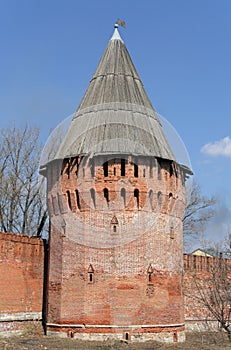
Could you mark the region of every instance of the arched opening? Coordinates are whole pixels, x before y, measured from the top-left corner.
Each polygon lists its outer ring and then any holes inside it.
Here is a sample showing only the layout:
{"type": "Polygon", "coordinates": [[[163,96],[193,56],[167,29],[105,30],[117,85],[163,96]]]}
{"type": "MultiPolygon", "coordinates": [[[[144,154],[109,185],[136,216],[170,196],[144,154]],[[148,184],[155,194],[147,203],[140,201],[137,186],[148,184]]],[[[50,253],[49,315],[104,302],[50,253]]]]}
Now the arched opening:
{"type": "Polygon", "coordinates": [[[150,162],[149,175],[151,179],[153,176],[153,160],[154,159],[150,158],[150,162]]]}
{"type": "Polygon", "coordinates": [[[80,209],[80,203],[79,192],[77,189],[75,190],[76,202],[77,208],[80,209]]]}
{"type": "Polygon", "coordinates": [[[134,177],[136,177],[137,179],[138,175],[138,165],[134,163],[134,177]]]}
{"type": "Polygon", "coordinates": [[[70,172],[71,162],[69,158],[67,161],[66,173],[69,180],[70,178],[70,172]]]}
{"type": "Polygon", "coordinates": [[[90,191],[91,199],[93,203],[93,206],[96,207],[95,193],[95,189],[91,188],[90,191]]]}
{"type": "Polygon", "coordinates": [[[70,191],[69,190],[65,193],[67,193],[67,200],[69,209],[72,210],[71,197],[70,191]]]}
{"type": "Polygon", "coordinates": [[[158,173],[158,179],[161,180],[161,161],[158,157],[157,159],[157,163],[158,173]]]}
{"type": "Polygon", "coordinates": [[[162,193],[160,190],[157,195],[158,205],[161,206],[162,204],[162,193]]]}
{"type": "Polygon", "coordinates": [[[56,204],[55,197],[53,196],[51,196],[52,210],[55,215],[57,215],[56,212],[56,204]]]}
{"type": "Polygon", "coordinates": [[[94,177],[95,175],[95,168],[94,159],[92,159],[90,164],[91,176],[94,177]]]}
{"type": "Polygon", "coordinates": [[[153,209],[153,190],[150,190],[149,193],[149,201],[151,209],[153,209]]]}
{"type": "Polygon", "coordinates": [[[124,208],[126,205],[126,192],[125,188],[122,188],[121,191],[121,196],[123,199],[124,208]]]}
{"type": "Polygon", "coordinates": [[[59,210],[62,214],[64,212],[63,205],[63,199],[61,194],[57,194],[58,200],[58,204],[59,210]]]}
{"type": "Polygon", "coordinates": [[[173,176],[174,172],[173,164],[171,161],[170,166],[170,177],[173,176]]]}
{"type": "Polygon", "coordinates": [[[134,191],[134,196],[136,200],[136,205],[138,209],[139,207],[139,191],[140,190],[136,189],[134,191]]]}

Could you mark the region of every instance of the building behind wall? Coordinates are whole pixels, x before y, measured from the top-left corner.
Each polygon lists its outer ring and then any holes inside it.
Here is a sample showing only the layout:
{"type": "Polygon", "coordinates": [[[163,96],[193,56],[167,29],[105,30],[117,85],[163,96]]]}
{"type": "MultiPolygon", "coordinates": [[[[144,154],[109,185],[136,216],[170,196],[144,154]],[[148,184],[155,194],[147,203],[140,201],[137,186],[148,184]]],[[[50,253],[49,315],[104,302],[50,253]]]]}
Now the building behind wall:
{"type": "Polygon", "coordinates": [[[71,124],[54,157],[41,165],[41,172],[47,179],[47,195],[51,223],[50,242],[49,277],[47,288],[48,301],[46,325],[47,333],[86,339],[98,339],[111,338],[143,341],[151,339],[158,339],[171,342],[184,340],[184,319],[182,285],[183,260],[182,245],[182,220],[185,204],[185,179],[192,172],[187,167],[178,163],[165,137],[160,122],[144,89],[143,85],[116,27],[85,94],[72,120],[71,124]]]}

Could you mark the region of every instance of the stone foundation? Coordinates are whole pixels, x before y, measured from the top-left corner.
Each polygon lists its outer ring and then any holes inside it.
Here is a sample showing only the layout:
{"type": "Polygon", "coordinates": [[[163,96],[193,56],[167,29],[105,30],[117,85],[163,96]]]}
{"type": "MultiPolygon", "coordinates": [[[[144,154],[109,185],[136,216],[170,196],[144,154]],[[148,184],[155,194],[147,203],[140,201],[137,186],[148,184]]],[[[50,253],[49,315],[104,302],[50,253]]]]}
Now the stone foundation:
{"type": "Polygon", "coordinates": [[[154,341],[174,343],[175,342],[185,342],[185,330],[184,325],[136,325],[126,326],[104,325],[69,325],[47,324],[47,336],[57,336],[63,338],[68,337],[81,340],[94,341],[120,340],[138,342],[154,341]]]}

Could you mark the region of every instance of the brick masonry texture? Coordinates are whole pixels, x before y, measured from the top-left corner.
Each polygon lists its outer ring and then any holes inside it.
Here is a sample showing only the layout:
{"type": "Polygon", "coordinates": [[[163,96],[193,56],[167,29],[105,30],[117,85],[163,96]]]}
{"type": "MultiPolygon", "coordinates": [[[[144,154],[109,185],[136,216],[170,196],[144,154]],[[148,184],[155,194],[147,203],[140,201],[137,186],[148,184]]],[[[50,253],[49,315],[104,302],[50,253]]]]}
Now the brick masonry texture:
{"type": "MultiPolygon", "coordinates": [[[[138,164],[138,173],[134,177],[134,160],[131,156],[125,160],[126,173],[121,176],[121,159],[108,159],[107,172],[105,177],[103,159],[96,159],[92,170],[88,158],[85,162],[85,168],[81,166],[81,159],[70,159],[61,164],[57,161],[48,171],[48,196],[51,218],[50,256],[48,265],[49,275],[47,291],[47,326],[48,334],[56,334],[84,339],[126,338],[138,341],[153,339],[160,339],[168,341],[184,341],[184,321],[192,328],[212,316],[191,298],[187,292],[195,293],[191,275],[196,273],[202,280],[214,260],[210,258],[182,254],[182,218],[184,206],[184,180],[178,168],[172,171],[170,162],[153,160],[153,166],[150,170],[150,160],[144,159],[138,164]],[[131,235],[131,229],[135,233],[135,237],[131,235]],[[134,190],[140,190],[136,196],[134,190]],[[183,304],[183,287],[185,292],[183,304]],[[105,195],[105,187],[109,191],[105,195]]],[[[42,239],[20,235],[0,233],[0,285],[1,289],[0,312],[0,333],[21,330],[33,319],[40,319],[42,310],[43,298],[44,249],[42,239]]]]}
{"type": "MultiPolygon", "coordinates": [[[[224,297],[225,290],[229,290],[231,275],[231,260],[223,258],[201,256],[189,255],[184,254],[184,282],[183,286],[184,290],[184,310],[187,329],[200,330],[208,329],[208,327],[217,329],[218,323],[217,319],[212,314],[204,304],[199,302],[200,298],[200,289],[201,287],[204,291],[208,290],[208,294],[204,294],[210,298],[212,294],[209,290],[213,284],[217,285],[217,284],[221,285],[222,281],[221,274],[225,272],[225,280],[226,280],[223,291],[223,293],[221,288],[220,296],[224,297]],[[196,283],[200,288],[196,287],[196,283]],[[209,282],[212,281],[212,284],[209,282]]],[[[214,305],[214,310],[217,310],[218,301],[214,305]]],[[[224,307],[224,312],[226,312],[226,307],[224,307]]]]}
{"type": "Polygon", "coordinates": [[[0,321],[3,320],[6,328],[7,320],[12,321],[17,320],[41,318],[43,289],[43,282],[44,252],[42,240],[37,238],[13,234],[0,233],[0,288],[1,292],[0,305],[0,321]]]}
{"type": "MultiPolygon", "coordinates": [[[[132,278],[128,276],[116,277],[116,282],[108,273],[102,276],[99,260],[103,258],[108,261],[110,250],[103,249],[101,254],[97,255],[97,264],[93,261],[93,284],[89,280],[89,267],[86,262],[86,256],[94,254],[91,248],[82,247],[81,251],[76,252],[76,246],[64,238],[64,242],[57,248],[57,257],[62,252],[62,244],[66,245],[65,250],[70,253],[65,253],[65,258],[75,263],[65,267],[65,280],[62,288],[60,283],[50,282],[50,294],[54,307],[50,301],[50,312],[55,321],[59,320],[61,324],[65,323],[67,314],[69,323],[76,320],[75,313],[72,319],[68,316],[73,309],[71,305],[81,304],[78,310],[82,309],[79,320],[83,319],[86,313],[92,316],[88,321],[92,324],[101,322],[105,325],[110,325],[107,321],[110,314],[109,303],[114,303],[116,307],[110,317],[118,317],[113,322],[124,322],[123,318],[125,311],[131,319],[138,314],[141,321],[151,321],[155,318],[164,321],[163,310],[166,310],[167,318],[175,322],[174,316],[175,306],[170,307],[178,294],[179,281],[174,281],[174,274],[157,271],[150,282],[146,273],[133,273],[132,278]],[[64,299],[67,294],[71,295],[71,303],[64,299]],[[63,319],[60,318],[62,299],[63,301],[63,319]],[[145,300],[149,305],[149,309],[145,308],[145,300]],[[75,264],[75,269],[69,268],[75,264]]],[[[0,259],[0,285],[1,289],[0,310],[0,332],[6,334],[16,331],[22,331],[30,327],[31,319],[37,320],[42,311],[43,277],[43,245],[40,239],[36,238],[12,234],[0,233],[1,254],[0,259]]],[[[191,298],[190,294],[196,293],[195,287],[192,281],[192,275],[196,274],[202,279],[208,272],[208,268],[214,264],[214,258],[189,255],[184,254],[184,270],[183,285],[185,293],[184,315],[187,328],[196,330],[203,329],[203,326],[208,326],[208,320],[212,320],[211,315],[191,298]]],[[[135,328],[128,323],[121,333],[112,328],[108,334],[108,328],[96,329],[92,334],[92,329],[83,326],[77,329],[67,325],[63,327],[57,327],[56,332],[68,336],[72,336],[82,339],[105,339],[114,331],[114,338],[121,339],[127,333],[137,341],[142,340],[141,333],[151,330],[135,328]]],[[[182,328],[178,327],[166,329],[162,339],[173,340],[171,333],[176,333],[183,339],[182,328]]],[[[160,339],[158,331],[163,332],[162,328],[157,327],[154,333],[149,333],[150,339],[160,339]]],[[[52,275],[55,280],[61,278],[60,268],[63,264],[59,264],[52,275]]],[[[217,326],[216,321],[213,326],[217,326]]],[[[132,250],[133,246],[128,248],[132,250]]]]}
{"type": "Polygon", "coordinates": [[[148,329],[142,328],[142,333],[156,332],[156,330],[175,325],[181,332],[184,321],[182,284],[183,266],[182,241],[182,219],[184,208],[184,176],[179,166],[170,161],[144,157],[137,158],[130,156],[123,159],[119,157],[105,157],[99,156],[92,159],[78,157],[64,160],[63,165],[58,161],[53,162],[47,171],[48,187],[48,199],[51,222],[47,325],[49,331],[61,330],[63,325],[72,325],[76,329],[81,325],[95,325],[87,333],[99,333],[99,329],[110,325],[105,331],[114,333],[119,331],[119,327],[140,326],[150,325],[148,329]]]}

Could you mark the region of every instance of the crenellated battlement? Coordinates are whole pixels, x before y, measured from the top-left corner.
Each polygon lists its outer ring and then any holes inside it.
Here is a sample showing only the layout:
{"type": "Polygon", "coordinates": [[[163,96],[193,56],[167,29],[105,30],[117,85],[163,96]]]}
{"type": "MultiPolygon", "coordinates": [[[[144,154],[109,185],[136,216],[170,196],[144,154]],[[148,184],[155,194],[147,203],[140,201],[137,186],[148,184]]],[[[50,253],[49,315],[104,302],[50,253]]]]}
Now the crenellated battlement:
{"type": "MultiPolygon", "coordinates": [[[[187,271],[193,271],[191,270],[200,271],[210,271],[211,269],[212,268],[218,264],[221,258],[217,257],[205,256],[201,256],[190,254],[184,254],[184,270],[187,271]]],[[[229,264],[231,264],[231,259],[228,259],[222,258],[222,261],[224,265],[229,264]]]]}
{"type": "Polygon", "coordinates": [[[0,232],[0,251],[1,253],[0,257],[0,261],[5,261],[18,259],[22,261],[29,260],[33,257],[33,260],[37,258],[43,262],[43,243],[41,239],[36,237],[10,233],[6,233],[0,232]]]}

